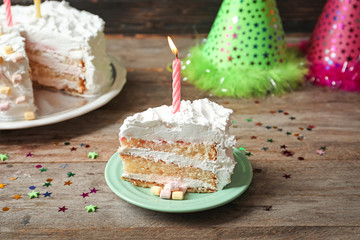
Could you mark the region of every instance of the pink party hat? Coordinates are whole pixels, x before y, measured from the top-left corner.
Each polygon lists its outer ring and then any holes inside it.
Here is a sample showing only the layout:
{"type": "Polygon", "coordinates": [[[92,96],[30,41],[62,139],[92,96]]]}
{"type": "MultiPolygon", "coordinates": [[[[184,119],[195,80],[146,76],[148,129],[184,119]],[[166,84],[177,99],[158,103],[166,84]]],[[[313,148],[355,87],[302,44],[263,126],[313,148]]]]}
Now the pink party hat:
{"type": "Polygon", "coordinates": [[[360,91],[360,12],[360,0],[328,0],[313,32],[307,53],[307,56],[311,64],[308,79],[315,84],[322,86],[329,86],[334,88],[338,88],[349,91],[360,91]]]}

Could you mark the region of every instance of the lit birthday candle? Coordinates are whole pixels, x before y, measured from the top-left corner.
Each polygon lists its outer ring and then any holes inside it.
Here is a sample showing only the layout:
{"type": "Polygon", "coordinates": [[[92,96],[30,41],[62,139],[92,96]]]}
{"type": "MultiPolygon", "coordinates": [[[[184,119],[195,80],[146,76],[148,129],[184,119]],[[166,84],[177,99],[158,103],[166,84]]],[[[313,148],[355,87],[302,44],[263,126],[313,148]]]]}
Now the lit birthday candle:
{"type": "Polygon", "coordinates": [[[13,24],[12,21],[11,6],[11,0],[4,0],[5,9],[6,15],[7,24],[10,28],[13,24]]]}
{"type": "Polygon", "coordinates": [[[34,4],[36,12],[36,18],[42,18],[41,13],[40,7],[41,5],[41,0],[34,0],[34,4]]]}
{"type": "Polygon", "coordinates": [[[168,40],[171,50],[176,57],[172,65],[173,72],[172,73],[173,82],[172,86],[173,90],[172,99],[173,99],[172,104],[172,114],[174,114],[180,111],[181,90],[181,80],[180,82],[181,76],[181,62],[179,58],[178,57],[178,51],[175,45],[169,36],[168,35],[168,40]]]}

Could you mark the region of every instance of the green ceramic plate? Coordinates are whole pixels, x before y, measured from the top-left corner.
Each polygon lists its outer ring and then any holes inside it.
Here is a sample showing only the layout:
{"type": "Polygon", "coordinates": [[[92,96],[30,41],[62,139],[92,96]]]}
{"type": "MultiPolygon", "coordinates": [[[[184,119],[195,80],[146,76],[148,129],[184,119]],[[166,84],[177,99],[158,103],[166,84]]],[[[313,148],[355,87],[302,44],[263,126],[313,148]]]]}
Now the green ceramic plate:
{"type": "Polygon", "coordinates": [[[234,149],[234,156],[237,163],[232,178],[232,182],[222,190],[214,193],[186,193],[184,200],[170,200],[162,199],[157,196],[152,195],[149,188],[143,188],[135,186],[128,182],[121,179],[122,171],[123,173],[122,161],[121,161],[118,153],[115,153],[108,162],[105,169],[105,178],[108,185],[113,192],[126,201],[137,206],[155,211],[177,213],[194,212],[206,210],[221,206],[237,198],[247,189],[251,182],[252,178],[252,167],[248,160],[238,149],[234,149]]]}

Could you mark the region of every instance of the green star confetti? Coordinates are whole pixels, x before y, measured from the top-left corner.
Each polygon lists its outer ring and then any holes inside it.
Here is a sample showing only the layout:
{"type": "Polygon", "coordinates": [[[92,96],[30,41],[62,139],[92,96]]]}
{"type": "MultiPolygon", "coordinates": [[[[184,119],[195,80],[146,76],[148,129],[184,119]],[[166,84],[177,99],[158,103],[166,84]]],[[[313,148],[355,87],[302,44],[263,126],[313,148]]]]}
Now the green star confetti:
{"type": "Polygon", "coordinates": [[[90,205],[88,206],[87,206],[84,208],[88,211],[86,212],[96,212],[96,209],[99,208],[95,205],[96,206],[90,205]]]}
{"type": "Polygon", "coordinates": [[[77,174],[71,173],[73,172],[69,172],[67,173],[68,177],[73,177],[77,174]]]}
{"type": "Polygon", "coordinates": [[[94,152],[89,152],[88,154],[88,158],[96,159],[99,155],[98,153],[94,152]]]}
{"type": "Polygon", "coordinates": [[[286,132],[286,135],[291,135],[293,133],[289,132],[286,132]]]}
{"type": "Polygon", "coordinates": [[[27,193],[31,200],[33,198],[38,198],[40,193],[41,192],[35,192],[34,189],[31,193],[27,193]]]}
{"type": "Polygon", "coordinates": [[[4,161],[8,159],[8,155],[6,154],[0,154],[0,160],[4,161]]]}
{"type": "Polygon", "coordinates": [[[247,122],[252,122],[252,120],[253,119],[249,118],[248,117],[247,122]]]}
{"type": "Polygon", "coordinates": [[[245,155],[247,156],[251,156],[254,155],[250,152],[246,152],[245,155]]]}
{"type": "Polygon", "coordinates": [[[266,139],[268,140],[266,141],[271,143],[275,141],[272,139],[266,139]]]}
{"type": "Polygon", "coordinates": [[[50,187],[48,186],[52,186],[51,182],[46,182],[46,184],[45,182],[43,186],[50,187]]]}
{"type": "Polygon", "coordinates": [[[44,167],[39,170],[42,172],[46,172],[47,170],[47,168],[44,168],[44,167]]]}

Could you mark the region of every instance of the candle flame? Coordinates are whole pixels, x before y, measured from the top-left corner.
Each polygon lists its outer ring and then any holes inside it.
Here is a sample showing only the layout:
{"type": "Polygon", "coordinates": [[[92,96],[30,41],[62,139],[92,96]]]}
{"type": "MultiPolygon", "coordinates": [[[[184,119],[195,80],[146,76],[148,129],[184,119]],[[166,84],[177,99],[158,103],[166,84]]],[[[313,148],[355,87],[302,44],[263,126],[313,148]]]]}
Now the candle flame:
{"type": "Polygon", "coordinates": [[[176,57],[177,59],[178,57],[178,51],[174,43],[170,37],[169,35],[168,37],[168,42],[172,52],[176,57]]]}

